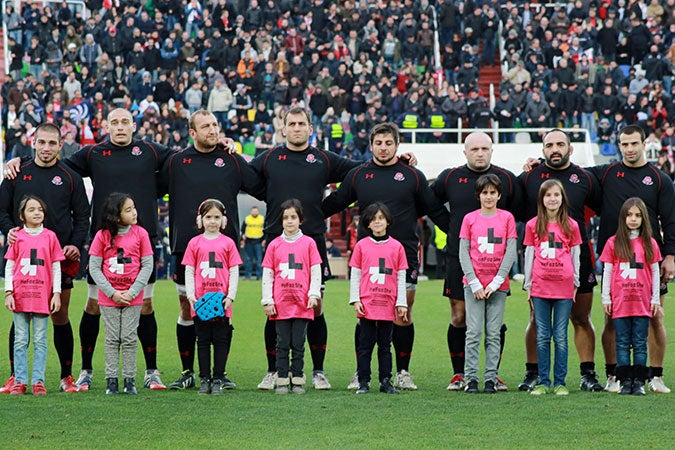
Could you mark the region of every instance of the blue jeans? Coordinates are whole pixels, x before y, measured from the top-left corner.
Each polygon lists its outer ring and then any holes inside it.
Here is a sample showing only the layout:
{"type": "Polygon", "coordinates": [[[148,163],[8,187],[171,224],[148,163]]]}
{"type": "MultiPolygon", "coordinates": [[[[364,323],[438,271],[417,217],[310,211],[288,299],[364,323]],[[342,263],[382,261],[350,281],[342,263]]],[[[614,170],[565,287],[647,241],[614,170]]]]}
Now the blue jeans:
{"type": "Polygon", "coordinates": [[[49,319],[47,314],[26,313],[16,312],[14,316],[15,335],[14,352],[15,374],[15,380],[24,384],[28,384],[28,347],[31,340],[30,333],[30,323],[32,318],[33,326],[33,335],[32,339],[34,348],[34,356],[32,378],[31,385],[40,382],[44,382],[46,365],[47,347],[47,331],[49,319]]]}
{"type": "Polygon", "coordinates": [[[262,276],[261,264],[262,258],[262,246],[260,240],[247,240],[244,247],[246,259],[245,266],[245,277],[249,279],[254,271],[256,278],[261,278],[262,276]]]}
{"type": "Polygon", "coordinates": [[[568,361],[568,326],[572,305],[572,299],[563,299],[555,300],[532,297],[534,309],[537,337],[538,370],[541,384],[547,387],[551,386],[550,373],[550,341],[553,336],[555,354],[554,371],[554,386],[565,385],[568,361]]]}
{"type": "Polygon", "coordinates": [[[630,354],[631,346],[633,350],[633,365],[640,366],[647,366],[647,341],[649,328],[650,318],[645,316],[635,316],[612,319],[616,334],[615,345],[617,366],[631,366],[630,354]]]}

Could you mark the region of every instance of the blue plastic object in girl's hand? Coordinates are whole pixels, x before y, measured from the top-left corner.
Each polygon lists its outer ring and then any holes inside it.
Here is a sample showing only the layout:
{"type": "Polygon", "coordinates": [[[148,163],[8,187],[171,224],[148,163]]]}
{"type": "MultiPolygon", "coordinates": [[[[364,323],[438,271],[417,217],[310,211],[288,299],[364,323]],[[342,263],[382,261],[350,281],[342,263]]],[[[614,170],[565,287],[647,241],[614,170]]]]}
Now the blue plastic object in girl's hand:
{"type": "Polygon", "coordinates": [[[194,305],[194,309],[198,317],[203,321],[207,321],[216,318],[225,316],[225,312],[223,306],[223,301],[225,297],[225,294],[218,292],[209,292],[200,297],[194,305]]]}

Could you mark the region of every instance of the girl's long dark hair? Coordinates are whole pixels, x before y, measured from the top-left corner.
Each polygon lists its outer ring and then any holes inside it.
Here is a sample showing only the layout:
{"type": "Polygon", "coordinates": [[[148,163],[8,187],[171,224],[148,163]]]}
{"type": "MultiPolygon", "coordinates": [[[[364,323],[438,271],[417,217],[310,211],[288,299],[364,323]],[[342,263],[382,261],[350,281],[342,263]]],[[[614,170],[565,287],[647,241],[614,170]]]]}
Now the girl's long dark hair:
{"type": "Polygon", "coordinates": [[[651,239],[652,237],[652,231],[647,208],[643,200],[637,197],[631,197],[625,201],[620,210],[614,248],[614,256],[622,261],[630,261],[634,253],[630,237],[630,230],[626,223],[628,212],[633,206],[637,207],[642,216],[642,223],[639,232],[639,238],[642,240],[645,252],[645,260],[647,264],[651,264],[654,256],[654,252],[651,239]]]}
{"type": "Polygon", "coordinates": [[[572,231],[569,223],[568,206],[568,199],[563,185],[559,180],[551,179],[543,182],[539,189],[538,200],[538,210],[536,226],[536,232],[540,239],[547,239],[547,227],[549,222],[548,217],[547,210],[543,202],[545,194],[554,186],[558,186],[561,192],[562,202],[555,219],[563,231],[564,235],[568,238],[572,238],[572,231]]]}
{"type": "Polygon", "coordinates": [[[114,192],[109,195],[103,202],[99,226],[99,229],[106,230],[110,233],[110,247],[113,248],[115,237],[117,236],[120,225],[120,217],[123,206],[127,199],[134,199],[128,194],[124,193],[114,192]]]}

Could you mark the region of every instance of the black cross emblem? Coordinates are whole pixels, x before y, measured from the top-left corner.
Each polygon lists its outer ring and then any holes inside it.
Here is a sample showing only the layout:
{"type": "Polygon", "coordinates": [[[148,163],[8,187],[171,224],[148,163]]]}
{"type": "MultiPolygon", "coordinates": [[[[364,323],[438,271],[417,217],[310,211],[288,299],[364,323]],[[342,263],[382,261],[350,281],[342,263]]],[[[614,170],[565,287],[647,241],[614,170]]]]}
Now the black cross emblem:
{"type": "Polygon", "coordinates": [[[493,244],[501,244],[502,242],[502,238],[494,236],[494,228],[490,228],[488,229],[488,233],[487,240],[488,238],[488,243],[493,244]]]}
{"type": "Polygon", "coordinates": [[[125,258],[124,255],[124,249],[122,248],[118,248],[117,251],[117,263],[120,264],[131,263],[132,259],[129,257],[125,258]]]}
{"type": "Polygon", "coordinates": [[[38,259],[37,256],[37,249],[31,249],[30,252],[30,265],[39,266],[44,266],[44,260],[42,259],[38,259]]]}
{"type": "Polygon", "coordinates": [[[223,263],[221,262],[216,261],[215,256],[215,252],[209,252],[209,268],[223,268],[223,263]]]}
{"type": "Polygon", "coordinates": [[[645,264],[636,262],[636,257],[635,253],[633,253],[630,260],[630,266],[628,266],[632,269],[643,269],[644,267],[644,265],[645,264]]]}
{"type": "Polygon", "coordinates": [[[387,268],[385,265],[385,259],[383,258],[379,258],[379,274],[386,274],[388,275],[393,273],[393,271],[391,268],[387,268]]]}
{"type": "Polygon", "coordinates": [[[297,269],[301,270],[303,266],[302,263],[296,263],[295,260],[295,256],[292,252],[291,254],[289,254],[288,268],[291,269],[297,269]]]}
{"type": "Polygon", "coordinates": [[[549,233],[548,244],[549,244],[549,248],[555,248],[559,249],[562,248],[562,242],[559,242],[555,241],[555,234],[553,233],[549,233]]]}

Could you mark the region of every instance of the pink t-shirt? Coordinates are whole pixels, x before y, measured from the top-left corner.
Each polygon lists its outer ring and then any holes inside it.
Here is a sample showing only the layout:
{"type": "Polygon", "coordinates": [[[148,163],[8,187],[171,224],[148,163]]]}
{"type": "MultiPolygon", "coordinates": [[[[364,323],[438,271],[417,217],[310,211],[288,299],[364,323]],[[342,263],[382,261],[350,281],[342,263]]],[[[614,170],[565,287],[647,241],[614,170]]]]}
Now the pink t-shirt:
{"type": "Polygon", "coordinates": [[[610,285],[610,294],[612,302],[612,318],[643,316],[651,317],[651,302],[653,287],[651,264],[661,261],[662,257],[657,242],[652,238],[651,240],[654,256],[652,261],[647,262],[642,238],[631,239],[634,253],[633,261],[622,261],[614,254],[615,236],[611,236],[607,242],[600,258],[602,262],[613,264],[610,285]]]}
{"type": "Polygon", "coordinates": [[[273,295],[277,315],[269,320],[279,320],[295,318],[301,318],[313,320],[314,316],[313,310],[307,308],[309,290],[311,278],[311,266],[321,263],[321,258],[314,240],[304,235],[294,242],[287,242],[281,235],[271,242],[266,250],[264,259],[262,263],[262,267],[274,270],[273,295]]]}
{"type": "Polygon", "coordinates": [[[370,320],[395,321],[395,307],[398,291],[398,272],[408,268],[405,252],[399,241],[390,237],[382,243],[378,243],[367,237],[359,240],[353,251],[349,266],[361,269],[362,273],[360,283],[359,296],[365,312],[364,316],[357,313],[357,317],[364,317],[370,320]]]}
{"type": "MultiPolygon", "coordinates": [[[[221,292],[227,295],[229,287],[229,271],[231,267],[242,264],[238,249],[232,239],[221,234],[214,239],[207,239],[203,234],[190,239],[181,264],[195,267],[195,296],[198,300],[204,294],[210,292],[221,292]]],[[[226,309],[226,317],[232,317],[232,307],[226,309]]],[[[191,314],[193,318],[196,314],[191,306],[191,314]]]]}
{"type": "Polygon", "coordinates": [[[534,247],[534,260],[532,270],[532,279],[531,296],[549,299],[571,299],[574,295],[574,267],[571,255],[571,248],[582,243],[579,227],[576,221],[570,218],[569,223],[572,234],[571,238],[566,237],[562,229],[558,223],[549,223],[547,228],[549,237],[543,240],[536,234],[536,217],[527,222],[524,239],[524,245],[534,247]]]}
{"type": "MultiPolygon", "coordinates": [[[[140,271],[142,257],[152,256],[154,252],[147,231],[138,225],[132,225],[127,233],[116,236],[113,247],[110,246],[110,233],[106,230],[98,230],[92,242],[89,251],[90,255],[102,257],[102,271],[104,276],[116,290],[128,290],[135,281],[140,271]]],[[[98,293],[99,304],[103,306],[122,307],[107,296],[99,288],[98,293]]],[[[137,306],[142,305],[143,297],[143,289],[131,302],[130,306],[137,306]]]]}
{"type": "Polygon", "coordinates": [[[53,284],[52,263],[66,259],[65,258],[55,233],[45,227],[39,235],[32,235],[21,229],[16,234],[17,238],[14,244],[10,245],[5,255],[5,259],[14,261],[13,288],[16,312],[50,314],[50,302],[53,291],[53,284]]]}
{"type": "MultiPolygon", "coordinates": [[[[459,237],[470,241],[469,252],[474,271],[482,286],[486,287],[496,276],[506,251],[507,239],[517,239],[517,232],[513,215],[506,211],[499,209],[494,215],[484,217],[479,210],[468,213],[463,220],[459,237]]],[[[509,280],[508,276],[499,288],[501,290],[509,290],[509,280]]],[[[465,285],[469,284],[464,276],[463,281],[465,285]]]]}

